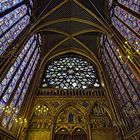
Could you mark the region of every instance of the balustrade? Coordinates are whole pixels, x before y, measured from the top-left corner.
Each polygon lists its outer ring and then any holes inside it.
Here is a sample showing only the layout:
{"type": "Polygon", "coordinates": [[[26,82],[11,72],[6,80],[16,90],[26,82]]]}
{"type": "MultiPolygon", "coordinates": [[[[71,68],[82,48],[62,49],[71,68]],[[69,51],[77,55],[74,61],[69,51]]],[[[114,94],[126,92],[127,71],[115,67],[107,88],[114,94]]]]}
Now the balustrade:
{"type": "Polygon", "coordinates": [[[100,88],[96,89],[62,89],[46,88],[39,88],[39,91],[38,89],[37,95],[41,95],[54,96],[82,96],[89,97],[94,96],[103,97],[104,95],[104,90],[102,88],[98,89],[100,88]]]}

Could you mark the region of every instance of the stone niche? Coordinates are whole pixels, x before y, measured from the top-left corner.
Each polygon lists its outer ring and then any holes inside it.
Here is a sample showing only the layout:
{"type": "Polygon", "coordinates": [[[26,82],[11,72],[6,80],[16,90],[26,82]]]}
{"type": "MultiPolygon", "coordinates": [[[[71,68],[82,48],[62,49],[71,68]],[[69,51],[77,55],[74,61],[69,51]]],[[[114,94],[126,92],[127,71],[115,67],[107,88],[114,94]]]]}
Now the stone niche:
{"type": "Polygon", "coordinates": [[[30,122],[28,130],[26,140],[51,140],[51,134],[52,122],[52,118],[50,110],[45,104],[41,104],[43,105],[38,105],[35,109],[35,110],[32,116],[31,123],[30,122]]]}

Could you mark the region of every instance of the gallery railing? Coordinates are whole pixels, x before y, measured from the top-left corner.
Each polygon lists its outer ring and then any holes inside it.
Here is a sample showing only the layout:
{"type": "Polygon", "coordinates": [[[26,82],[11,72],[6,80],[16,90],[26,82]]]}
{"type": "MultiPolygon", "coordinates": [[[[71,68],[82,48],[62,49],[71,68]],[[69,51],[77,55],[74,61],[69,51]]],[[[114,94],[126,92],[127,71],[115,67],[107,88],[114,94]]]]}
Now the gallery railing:
{"type": "Polygon", "coordinates": [[[46,88],[39,88],[37,94],[37,95],[41,95],[54,96],[84,96],[89,97],[93,96],[102,97],[104,96],[104,90],[102,88],[88,89],[62,89],[46,88]]]}

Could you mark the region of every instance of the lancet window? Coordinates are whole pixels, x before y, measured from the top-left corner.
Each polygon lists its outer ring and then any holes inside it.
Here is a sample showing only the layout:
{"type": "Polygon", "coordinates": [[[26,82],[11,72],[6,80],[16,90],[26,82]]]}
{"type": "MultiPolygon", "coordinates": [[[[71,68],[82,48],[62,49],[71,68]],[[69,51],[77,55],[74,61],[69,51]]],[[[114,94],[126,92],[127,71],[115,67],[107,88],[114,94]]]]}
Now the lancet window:
{"type": "Polygon", "coordinates": [[[0,23],[0,55],[1,55],[9,49],[10,49],[10,47],[13,43],[18,37],[30,22],[31,10],[32,0],[28,1],[20,0],[1,0],[0,5],[0,18],[1,16],[0,23]]]}
{"type": "Polygon", "coordinates": [[[31,80],[34,73],[34,71],[37,65],[38,61],[40,57],[39,39],[39,35],[35,34],[30,37],[21,50],[20,54],[18,56],[14,62],[11,66],[4,78],[2,80],[0,84],[0,114],[2,118],[2,126],[9,129],[10,130],[11,129],[13,124],[14,124],[14,121],[18,115],[19,112],[24,99],[31,80]]]}

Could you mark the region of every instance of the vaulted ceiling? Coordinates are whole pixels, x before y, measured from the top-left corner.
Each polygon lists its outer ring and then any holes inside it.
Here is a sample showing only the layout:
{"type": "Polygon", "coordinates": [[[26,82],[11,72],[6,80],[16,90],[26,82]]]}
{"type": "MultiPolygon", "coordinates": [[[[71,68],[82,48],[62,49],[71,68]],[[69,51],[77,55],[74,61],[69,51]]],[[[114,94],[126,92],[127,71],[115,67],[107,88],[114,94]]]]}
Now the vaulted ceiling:
{"type": "Polygon", "coordinates": [[[58,49],[72,48],[72,47],[81,49],[85,48],[91,51],[97,56],[99,52],[99,37],[101,33],[106,32],[103,20],[103,18],[105,14],[105,0],[36,0],[36,7],[34,11],[35,29],[36,32],[40,32],[43,38],[43,49],[44,55],[50,51],[52,49],[58,49]]]}

